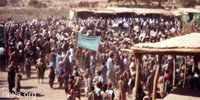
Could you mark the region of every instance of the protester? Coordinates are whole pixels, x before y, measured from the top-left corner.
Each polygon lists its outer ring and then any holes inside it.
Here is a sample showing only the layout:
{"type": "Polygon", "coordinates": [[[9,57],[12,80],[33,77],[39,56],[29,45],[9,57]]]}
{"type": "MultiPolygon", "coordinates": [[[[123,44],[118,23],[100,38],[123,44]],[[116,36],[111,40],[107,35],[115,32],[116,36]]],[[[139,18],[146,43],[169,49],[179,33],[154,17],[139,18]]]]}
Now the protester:
{"type": "Polygon", "coordinates": [[[49,82],[50,88],[53,88],[53,86],[55,78],[55,72],[54,67],[50,67],[49,82]]]}
{"type": "Polygon", "coordinates": [[[43,58],[41,58],[43,57],[39,58],[36,65],[38,77],[38,83],[40,83],[40,79],[43,84],[44,75],[46,67],[45,63],[43,58]]]}
{"type": "Polygon", "coordinates": [[[89,92],[88,97],[88,99],[86,100],[97,100],[97,96],[94,91],[95,88],[92,86],[91,88],[91,92],[89,92]]]}
{"type": "Polygon", "coordinates": [[[112,82],[110,80],[107,84],[108,87],[106,91],[107,99],[112,100],[114,100],[115,95],[114,91],[112,87],[112,82]]]}
{"type": "Polygon", "coordinates": [[[22,78],[22,76],[19,72],[19,69],[17,67],[15,70],[15,89],[17,93],[20,92],[21,87],[21,83],[20,82],[22,78]]]}
{"type": "Polygon", "coordinates": [[[15,86],[15,76],[16,74],[14,65],[13,67],[13,62],[10,62],[10,65],[7,67],[9,68],[8,75],[8,80],[9,92],[11,93],[14,91],[12,90],[15,86]]]}
{"type": "Polygon", "coordinates": [[[153,87],[154,73],[155,72],[151,71],[149,76],[148,77],[146,82],[146,86],[148,89],[148,93],[149,97],[152,97],[153,87]]]}
{"type": "Polygon", "coordinates": [[[119,95],[119,100],[126,100],[126,90],[124,80],[124,76],[122,75],[120,75],[120,80],[118,81],[119,95]]]}
{"type": "Polygon", "coordinates": [[[6,51],[4,47],[3,48],[3,44],[2,46],[0,41],[0,69],[1,71],[5,71],[6,61],[6,51]]]}
{"type": "Polygon", "coordinates": [[[31,76],[31,64],[29,59],[27,57],[25,61],[26,74],[27,78],[30,78],[31,76]]]}

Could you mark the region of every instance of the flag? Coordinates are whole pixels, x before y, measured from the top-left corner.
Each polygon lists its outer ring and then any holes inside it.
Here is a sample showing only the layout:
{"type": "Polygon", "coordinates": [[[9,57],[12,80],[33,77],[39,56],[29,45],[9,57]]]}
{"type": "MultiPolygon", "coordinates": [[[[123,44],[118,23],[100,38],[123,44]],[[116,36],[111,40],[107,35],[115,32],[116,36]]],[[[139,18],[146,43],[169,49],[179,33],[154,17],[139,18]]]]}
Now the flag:
{"type": "Polygon", "coordinates": [[[69,17],[72,22],[75,23],[77,22],[77,15],[75,11],[69,11],[69,17]]]}
{"type": "Polygon", "coordinates": [[[183,14],[182,19],[184,22],[188,22],[189,20],[189,16],[188,15],[184,15],[183,14]]]}
{"type": "Polygon", "coordinates": [[[78,33],[77,40],[77,46],[80,47],[94,51],[98,51],[100,40],[100,36],[87,36],[80,33],[78,33]]]}
{"type": "Polygon", "coordinates": [[[200,14],[194,14],[193,18],[195,22],[196,22],[199,27],[200,25],[200,14]]]}

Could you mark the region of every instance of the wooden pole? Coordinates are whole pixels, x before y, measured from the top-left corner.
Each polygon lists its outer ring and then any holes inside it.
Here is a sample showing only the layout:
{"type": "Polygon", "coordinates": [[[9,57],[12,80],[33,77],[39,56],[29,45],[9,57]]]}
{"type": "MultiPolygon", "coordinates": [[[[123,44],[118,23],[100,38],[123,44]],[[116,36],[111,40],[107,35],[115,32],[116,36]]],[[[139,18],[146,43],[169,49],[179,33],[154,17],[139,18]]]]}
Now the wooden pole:
{"type": "Polygon", "coordinates": [[[158,55],[158,64],[154,78],[153,92],[152,95],[152,100],[156,100],[157,88],[157,84],[159,75],[161,68],[161,55],[158,55]]]}
{"type": "Polygon", "coordinates": [[[139,78],[140,71],[140,67],[141,55],[136,55],[136,76],[135,87],[134,96],[134,100],[137,100],[137,98],[138,92],[137,94],[139,84],[140,82],[140,76],[139,78]]]}
{"type": "Polygon", "coordinates": [[[185,87],[186,75],[187,62],[187,56],[185,56],[185,60],[184,69],[184,73],[183,86],[182,85],[183,89],[185,87]]]}
{"type": "Polygon", "coordinates": [[[176,81],[175,83],[176,77],[176,54],[173,58],[173,86],[174,88],[176,81]]]}

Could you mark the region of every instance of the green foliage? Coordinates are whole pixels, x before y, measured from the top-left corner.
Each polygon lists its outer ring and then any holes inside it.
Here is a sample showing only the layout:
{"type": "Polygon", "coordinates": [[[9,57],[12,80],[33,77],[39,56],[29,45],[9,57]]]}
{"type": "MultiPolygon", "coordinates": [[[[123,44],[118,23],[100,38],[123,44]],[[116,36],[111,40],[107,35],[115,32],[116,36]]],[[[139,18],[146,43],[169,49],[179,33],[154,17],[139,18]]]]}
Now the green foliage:
{"type": "Polygon", "coordinates": [[[33,7],[46,8],[48,7],[47,4],[40,2],[37,0],[30,0],[28,4],[29,6],[33,7]]]}
{"type": "Polygon", "coordinates": [[[181,7],[194,7],[195,4],[196,6],[196,0],[178,0],[178,5],[179,3],[181,7]]]}
{"type": "Polygon", "coordinates": [[[181,33],[182,35],[187,34],[193,32],[194,32],[195,28],[195,23],[196,22],[192,21],[188,23],[185,23],[184,21],[183,26],[181,33]]]}

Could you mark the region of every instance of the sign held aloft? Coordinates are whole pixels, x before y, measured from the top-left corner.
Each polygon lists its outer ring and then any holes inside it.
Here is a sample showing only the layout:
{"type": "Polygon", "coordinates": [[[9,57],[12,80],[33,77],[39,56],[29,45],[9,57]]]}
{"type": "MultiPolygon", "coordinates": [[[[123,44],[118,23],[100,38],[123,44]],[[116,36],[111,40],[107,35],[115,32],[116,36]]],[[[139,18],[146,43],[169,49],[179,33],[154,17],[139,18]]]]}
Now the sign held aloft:
{"type": "Polygon", "coordinates": [[[87,36],[83,34],[79,33],[78,32],[77,41],[77,46],[80,47],[94,51],[98,51],[100,40],[100,36],[87,36]]]}

